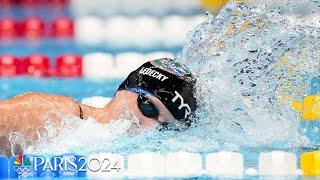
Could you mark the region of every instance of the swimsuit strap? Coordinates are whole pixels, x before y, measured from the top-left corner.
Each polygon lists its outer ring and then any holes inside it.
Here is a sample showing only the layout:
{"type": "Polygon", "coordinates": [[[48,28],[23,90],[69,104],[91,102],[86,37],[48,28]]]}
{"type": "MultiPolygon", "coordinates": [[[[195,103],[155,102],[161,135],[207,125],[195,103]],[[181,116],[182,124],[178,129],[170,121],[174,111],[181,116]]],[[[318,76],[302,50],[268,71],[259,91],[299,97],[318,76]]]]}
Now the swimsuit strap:
{"type": "Polygon", "coordinates": [[[80,104],[78,103],[79,108],[80,112],[80,117],[79,115],[80,119],[84,119],[83,114],[83,112],[80,104]]]}

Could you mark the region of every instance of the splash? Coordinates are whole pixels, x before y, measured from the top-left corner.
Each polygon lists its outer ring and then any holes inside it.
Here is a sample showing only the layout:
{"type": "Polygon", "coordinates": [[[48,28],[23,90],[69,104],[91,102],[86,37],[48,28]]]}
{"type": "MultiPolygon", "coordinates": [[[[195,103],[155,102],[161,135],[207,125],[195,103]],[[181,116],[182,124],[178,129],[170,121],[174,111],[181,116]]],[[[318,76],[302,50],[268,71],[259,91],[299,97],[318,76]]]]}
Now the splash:
{"type": "MultiPolygon", "coordinates": [[[[183,50],[179,61],[187,65],[198,79],[198,91],[199,109],[197,113],[201,123],[208,124],[220,134],[223,139],[230,143],[246,145],[267,145],[276,141],[283,142],[290,146],[297,146],[308,143],[307,139],[299,131],[299,115],[290,106],[290,102],[297,99],[301,99],[308,94],[311,79],[320,75],[320,29],[316,27],[302,26],[288,20],[286,8],[283,4],[293,7],[300,5],[294,1],[287,1],[276,8],[272,8],[262,5],[248,5],[244,3],[231,2],[215,17],[209,15],[208,19],[189,34],[187,43],[183,50]]],[[[309,2],[318,9],[319,2],[309,2]]]]}
{"type": "Polygon", "coordinates": [[[108,124],[102,124],[98,123],[95,119],[90,117],[86,120],[81,119],[78,117],[73,116],[69,116],[62,119],[59,127],[54,127],[46,126],[47,135],[39,135],[39,141],[32,146],[29,146],[25,151],[26,153],[47,154],[62,154],[67,152],[74,153],[82,154],[86,155],[94,152],[108,150],[111,145],[112,147],[112,140],[118,136],[125,134],[131,125],[131,121],[127,120],[121,120],[113,121],[108,124]],[[57,134],[54,136],[48,136],[47,134],[57,134]]]}
{"type": "MultiPolygon", "coordinates": [[[[290,101],[299,100],[310,93],[309,88],[311,79],[320,75],[320,30],[317,24],[312,23],[308,26],[302,21],[297,22],[291,18],[297,13],[293,10],[301,4],[296,1],[283,1],[276,6],[252,5],[231,2],[215,17],[209,15],[208,19],[189,33],[187,42],[178,60],[188,66],[198,80],[197,95],[199,106],[197,112],[198,124],[185,131],[168,131],[160,132],[156,129],[151,129],[145,132],[129,136],[127,132],[132,123],[139,124],[138,120],[126,119],[115,121],[109,124],[99,124],[94,119],[82,120],[76,117],[66,117],[59,128],[61,132],[50,140],[41,139],[37,146],[28,147],[26,152],[56,154],[71,152],[87,155],[102,152],[130,153],[147,151],[158,152],[186,151],[193,152],[211,152],[221,150],[238,150],[243,147],[260,147],[293,148],[304,146],[310,146],[308,139],[299,130],[299,114],[290,105],[290,101]]],[[[319,7],[319,1],[308,1],[310,7],[319,7]]],[[[301,14],[294,17],[299,21],[301,14]]],[[[48,127],[49,132],[54,127],[48,127]]]]}

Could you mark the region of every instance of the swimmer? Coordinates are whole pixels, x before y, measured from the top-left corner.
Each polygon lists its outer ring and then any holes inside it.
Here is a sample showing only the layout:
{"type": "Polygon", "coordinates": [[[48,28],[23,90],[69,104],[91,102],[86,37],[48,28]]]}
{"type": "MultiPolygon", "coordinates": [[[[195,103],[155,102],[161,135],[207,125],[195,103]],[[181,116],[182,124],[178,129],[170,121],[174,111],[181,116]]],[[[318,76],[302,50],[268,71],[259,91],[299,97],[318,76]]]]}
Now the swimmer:
{"type": "Polygon", "coordinates": [[[12,150],[17,152],[12,152],[8,149],[12,149],[8,138],[11,132],[18,132],[32,140],[38,140],[37,131],[41,131],[48,121],[55,126],[59,126],[61,119],[67,116],[76,116],[83,120],[89,117],[95,118],[98,123],[106,123],[117,120],[126,118],[129,112],[133,117],[127,117],[128,119],[135,117],[140,121],[129,129],[155,127],[160,127],[164,128],[169,124],[177,120],[186,126],[190,125],[190,118],[193,114],[196,108],[196,100],[194,96],[194,91],[195,80],[189,71],[181,65],[167,58],[150,61],[144,64],[136,70],[130,73],[126,80],[121,84],[115,94],[114,98],[103,108],[97,108],[81,104],[70,98],[62,96],[37,93],[30,93],[19,95],[7,100],[0,101],[0,154],[15,154],[20,150],[12,150]]]}

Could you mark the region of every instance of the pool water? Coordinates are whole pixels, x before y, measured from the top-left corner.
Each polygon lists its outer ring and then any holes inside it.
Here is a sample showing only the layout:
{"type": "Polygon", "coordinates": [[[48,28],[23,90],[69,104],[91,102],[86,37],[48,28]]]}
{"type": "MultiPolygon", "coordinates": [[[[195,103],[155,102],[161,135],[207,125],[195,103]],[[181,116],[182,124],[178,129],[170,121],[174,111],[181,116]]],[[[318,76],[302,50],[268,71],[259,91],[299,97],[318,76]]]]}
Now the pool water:
{"type": "MultiPolygon", "coordinates": [[[[319,144],[310,141],[310,137],[301,130],[299,114],[290,105],[291,100],[300,100],[309,93],[311,79],[320,75],[320,40],[320,27],[307,27],[291,23],[281,8],[276,11],[263,6],[254,6],[238,3],[230,3],[215,17],[209,15],[208,20],[201,24],[189,33],[188,40],[180,56],[177,60],[187,65],[198,79],[198,92],[199,107],[197,111],[198,123],[193,125],[190,129],[183,131],[170,131],[160,132],[156,129],[142,130],[134,136],[127,134],[130,125],[136,121],[135,117],[124,119],[107,124],[99,124],[92,118],[83,121],[77,117],[67,117],[63,119],[60,127],[53,128],[48,125],[46,134],[54,134],[59,131],[58,135],[49,139],[41,136],[36,146],[26,147],[24,152],[34,154],[51,154],[74,153],[86,156],[99,153],[110,152],[126,155],[143,152],[154,152],[165,153],[183,151],[199,153],[203,156],[209,153],[221,151],[234,151],[243,154],[245,170],[250,167],[257,169],[260,152],[283,151],[295,153],[299,157],[302,152],[317,150],[319,144]]],[[[123,79],[113,79],[97,82],[84,79],[36,79],[23,77],[19,78],[0,80],[0,98],[5,99],[21,93],[30,92],[38,92],[59,94],[71,97],[80,101],[84,98],[94,96],[112,97],[117,87],[123,79]]],[[[319,8],[319,2],[311,1],[311,7],[319,8]]],[[[296,1],[288,1],[288,5],[297,7],[296,1]]],[[[242,177],[255,179],[259,176],[246,176],[242,177]]],[[[209,179],[209,177],[202,176],[198,179],[209,179]]],[[[18,137],[22,142],[24,137],[18,137]]]]}
{"type": "Polygon", "coordinates": [[[44,78],[20,77],[15,78],[0,78],[0,89],[1,93],[0,95],[0,99],[7,99],[20,94],[30,92],[37,92],[51,94],[57,94],[67,96],[75,99],[80,102],[84,98],[95,96],[113,97],[115,92],[117,88],[123,80],[122,78],[116,79],[110,79],[98,81],[94,81],[81,78],[75,79],[68,79],[48,78],[44,78]]]}

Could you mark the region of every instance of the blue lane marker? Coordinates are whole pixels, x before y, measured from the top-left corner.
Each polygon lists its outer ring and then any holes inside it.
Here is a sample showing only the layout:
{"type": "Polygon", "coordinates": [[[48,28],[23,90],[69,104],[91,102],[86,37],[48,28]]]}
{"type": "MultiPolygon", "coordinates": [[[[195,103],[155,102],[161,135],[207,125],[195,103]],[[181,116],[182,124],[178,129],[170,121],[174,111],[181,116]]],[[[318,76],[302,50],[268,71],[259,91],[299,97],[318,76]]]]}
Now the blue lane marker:
{"type": "Polygon", "coordinates": [[[5,156],[1,156],[0,154],[0,179],[5,179],[9,178],[9,162],[7,157],[5,156]]]}

